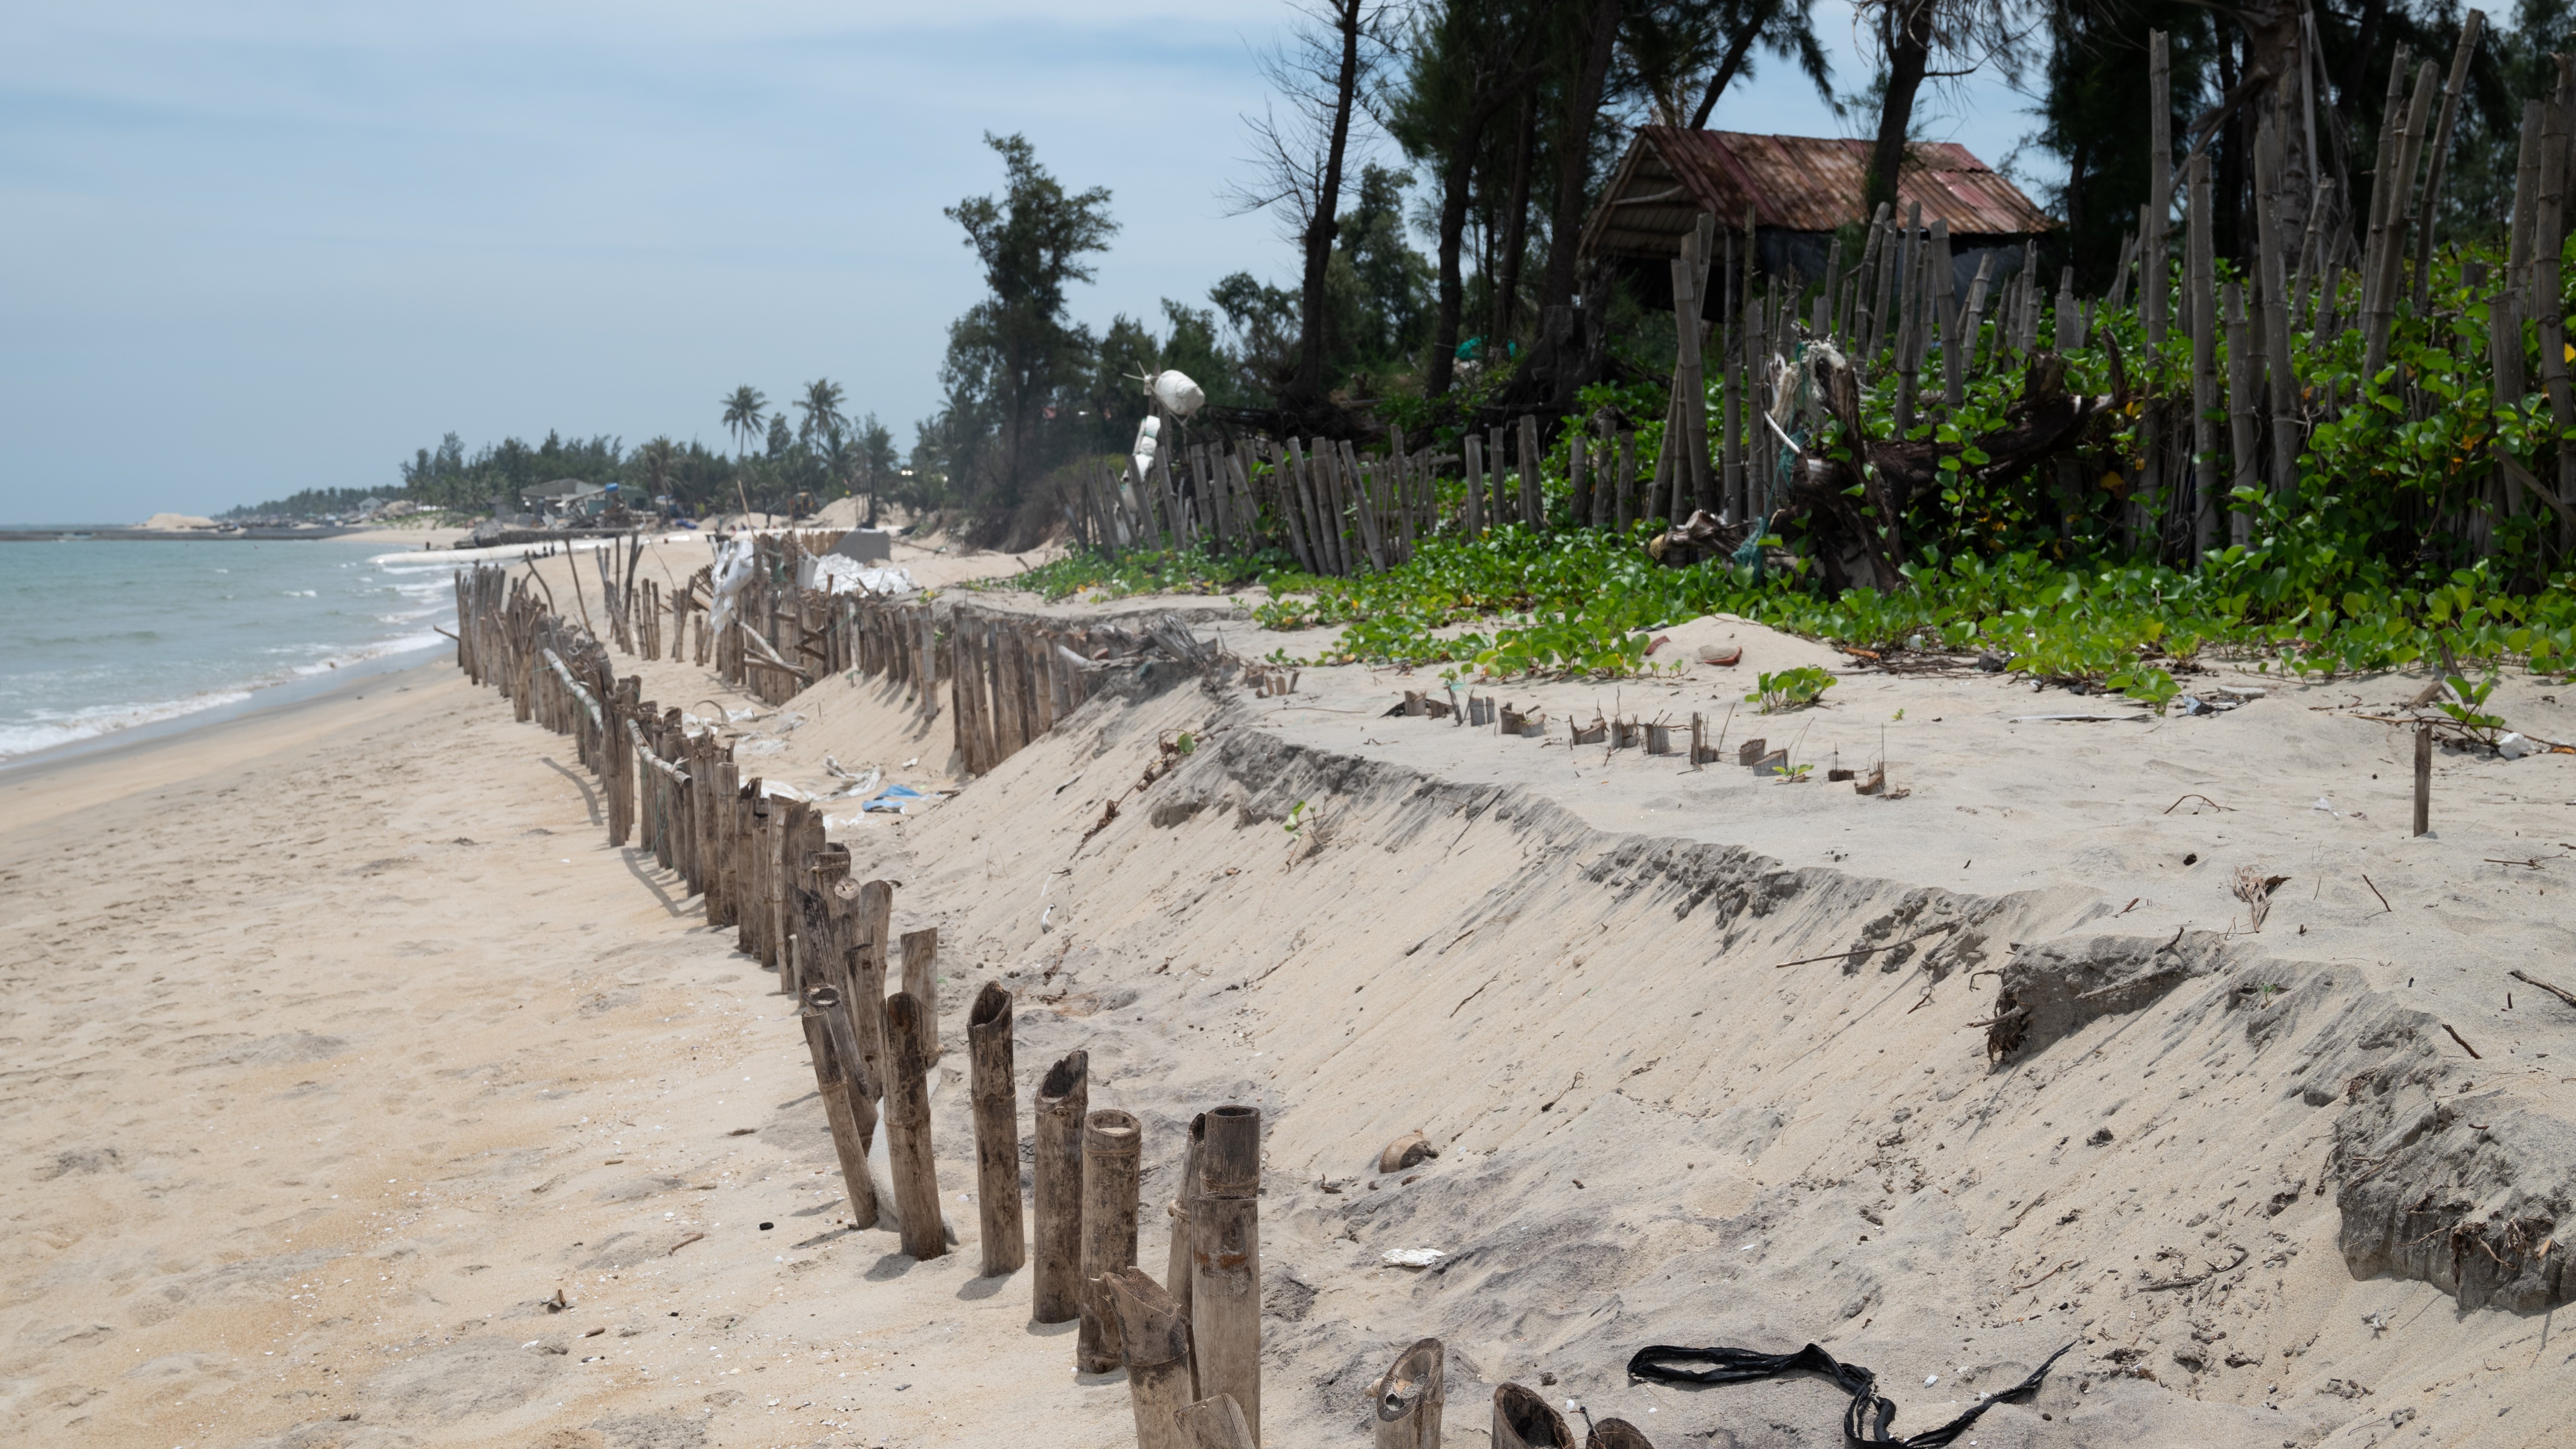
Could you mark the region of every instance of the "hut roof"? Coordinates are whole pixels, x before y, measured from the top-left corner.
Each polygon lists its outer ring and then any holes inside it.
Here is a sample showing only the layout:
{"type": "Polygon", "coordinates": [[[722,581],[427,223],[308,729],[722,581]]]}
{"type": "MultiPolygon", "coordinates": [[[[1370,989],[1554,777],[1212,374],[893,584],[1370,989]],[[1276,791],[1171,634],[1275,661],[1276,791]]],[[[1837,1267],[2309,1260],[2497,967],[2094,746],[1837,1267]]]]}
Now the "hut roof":
{"type": "MultiPolygon", "coordinates": [[[[1782,136],[1648,126],[1639,128],[1584,230],[1584,253],[1670,258],[1702,212],[1713,214],[1722,230],[1739,230],[1749,209],[1756,229],[1819,233],[1867,221],[1860,204],[1871,145],[1868,140],[1782,136]]],[[[1919,201],[1925,222],[1945,219],[1953,236],[2017,236],[2052,230],[2056,224],[2009,181],[1956,143],[1911,143],[1899,177],[1898,215],[1919,201]]]]}

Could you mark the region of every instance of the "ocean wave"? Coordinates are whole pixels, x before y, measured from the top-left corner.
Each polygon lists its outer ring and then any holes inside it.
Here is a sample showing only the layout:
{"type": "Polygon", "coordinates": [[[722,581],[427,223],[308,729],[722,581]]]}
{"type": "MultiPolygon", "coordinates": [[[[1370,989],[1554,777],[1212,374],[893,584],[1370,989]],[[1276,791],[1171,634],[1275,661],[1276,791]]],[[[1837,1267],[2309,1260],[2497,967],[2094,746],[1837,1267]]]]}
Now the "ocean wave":
{"type": "Polygon", "coordinates": [[[0,759],[6,759],[249,699],[250,689],[222,689],[174,700],[124,706],[103,706],[64,712],[39,711],[20,721],[0,725],[0,759]]]}

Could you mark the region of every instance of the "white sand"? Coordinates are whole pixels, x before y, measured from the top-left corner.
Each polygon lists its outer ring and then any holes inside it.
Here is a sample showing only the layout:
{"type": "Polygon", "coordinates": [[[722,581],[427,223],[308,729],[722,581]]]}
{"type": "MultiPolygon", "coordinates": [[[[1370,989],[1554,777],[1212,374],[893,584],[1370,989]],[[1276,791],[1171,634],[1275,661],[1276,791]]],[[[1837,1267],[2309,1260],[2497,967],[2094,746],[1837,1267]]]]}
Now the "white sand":
{"type": "MultiPolygon", "coordinates": [[[[2382,727],[2317,706],[2402,699],[2417,679],[2281,692],[2220,718],[2086,725],[2009,721],[2105,704],[1980,676],[1900,681],[1850,672],[1816,711],[1736,723],[1823,765],[1886,753],[1901,800],[1379,715],[1412,680],[1353,667],[1306,672],[1297,698],[1127,682],[982,781],[953,780],[946,731],[891,688],[839,677],[744,725],[773,777],[828,790],[822,757],[960,795],[844,828],[862,873],[898,879],[897,928],[941,927],[945,1039],[984,979],[1018,989],[1022,1091],[1060,1053],[1091,1051],[1091,1100],[1144,1118],[1149,1205],[1167,1192],[1187,1114],[1232,1099],[1265,1109],[1265,1421],[1271,1446],[1360,1443],[1365,1382],[1422,1333],[1451,1344],[1450,1443],[1482,1444],[1486,1400],[1506,1377],[1635,1421],[1663,1446],[1832,1444],[1842,1402],[1815,1380],[1687,1392],[1627,1385],[1621,1366],[1644,1343],[1820,1344],[1876,1370],[1914,1433],[2077,1342],[2034,1402],[1998,1407],[1967,1437],[1982,1445],[2554,1443],[2570,1400],[2540,1312],[2454,1302],[2449,1237],[2348,1265],[2389,1233],[2345,1213],[2430,1196],[2434,1228],[2568,1200],[2570,1009],[2501,975],[2510,966],[2569,987],[2570,757],[2441,761],[2432,841],[2404,840],[2406,756],[2382,727]],[[1371,1171],[1378,1147],[1419,1127],[1443,1150],[1407,1181],[1371,1171]],[[2286,876],[2259,936],[2228,886],[2243,866],[2286,876]],[[2031,1035],[1998,1063],[1985,1046],[2000,987],[2023,1000],[2031,1035]],[[1186,730],[1196,752],[1138,793],[1158,743],[1186,730]],[[1427,1273],[1379,1266],[1389,1248],[1446,1251],[1427,1273]],[[1951,926],[1896,951],[1776,968],[1951,926]]],[[[1030,1326],[1026,1278],[975,1279],[971,1149],[951,1054],[934,1127],[959,1253],[915,1264],[886,1232],[836,1229],[837,1185],[798,1030],[771,985],[647,858],[606,848],[571,750],[439,663],[276,715],[1,778],[12,1072],[0,1414],[23,1442],[155,1445],[1122,1445],[1133,1441],[1121,1382],[1072,1374],[1070,1325],[1030,1326]]],[[[1675,645],[1733,633],[1747,659],[1668,683],[1494,688],[1499,697],[1565,712],[1706,713],[1815,645],[1707,621],[1675,645]]],[[[744,708],[701,670],[637,665],[662,703],[744,708]]],[[[2552,689],[2512,682],[2502,712],[2540,733],[2576,734],[2552,689]]],[[[1165,1237],[1149,1206],[1140,1258],[1159,1273],[1165,1237]]]]}

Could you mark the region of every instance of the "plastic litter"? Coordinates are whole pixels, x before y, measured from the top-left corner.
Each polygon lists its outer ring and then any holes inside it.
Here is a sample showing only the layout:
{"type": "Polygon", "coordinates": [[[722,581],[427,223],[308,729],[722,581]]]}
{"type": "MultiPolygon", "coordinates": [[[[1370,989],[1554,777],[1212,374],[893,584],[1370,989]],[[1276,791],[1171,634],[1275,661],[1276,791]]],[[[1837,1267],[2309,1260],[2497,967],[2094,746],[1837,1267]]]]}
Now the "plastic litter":
{"type": "Polygon", "coordinates": [[[907,786],[896,783],[862,805],[862,812],[891,813],[904,814],[906,802],[924,798],[921,793],[907,786]]]}
{"type": "Polygon", "coordinates": [[[1848,1443],[1897,1445],[1904,1449],[1938,1449],[1953,1444],[1994,1404],[2037,1390],[2056,1361],[2075,1346],[2072,1341],[2052,1354],[2022,1382],[1981,1400],[1946,1424],[1898,1440],[1886,1432],[1896,1413],[1896,1404],[1876,1393],[1874,1371],[1858,1365],[1843,1363],[1812,1342],[1793,1354],[1772,1354],[1730,1347],[1693,1348],[1656,1345],[1639,1349],[1628,1362],[1629,1377],[1666,1383],[1708,1385],[1752,1382],[1806,1371],[1827,1377],[1851,1397],[1843,1419],[1843,1432],[1848,1443]]]}
{"type": "Polygon", "coordinates": [[[1413,1269],[1423,1269],[1435,1266],[1448,1255],[1442,1250],[1423,1248],[1389,1250],[1382,1254],[1381,1260],[1384,1265],[1413,1269]]]}
{"type": "Polygon", "coordinates": [[[2544,752],[2544,747],[2517,732],[2508,732],[2497,741],[2496,748],[2500,757],[2509,760],[2544,752]]]}

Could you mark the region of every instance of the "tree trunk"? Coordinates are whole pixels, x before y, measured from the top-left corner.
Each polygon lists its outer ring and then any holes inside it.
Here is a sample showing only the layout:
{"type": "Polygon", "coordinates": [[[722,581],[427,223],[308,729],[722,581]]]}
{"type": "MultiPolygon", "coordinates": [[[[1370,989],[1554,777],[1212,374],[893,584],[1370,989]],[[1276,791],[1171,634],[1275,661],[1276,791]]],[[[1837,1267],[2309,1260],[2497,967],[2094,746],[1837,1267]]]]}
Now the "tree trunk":
{"type": "Polygon", "coordinates": [[[1536,139],[1536,91],[1535,86],[1523,89],[1513,169],[1494,281],[1489,344],[1498,346],[1511,337],[1515,331],[1520,275],[1527,247],[1527,226],[1531,175],[1536,139]]]}
{"type": "Polygon", "coordinates": [[[1426,393],[1434,398],[1445,395],[1452,385],[1463,307],[1461,256],[1469,199],[1470,171],[1488,110],[1480,109],[1463,120],[1460,132],[1454,139],[1442,176],[1442,198],[1438,239],[1438,312],[1429,360],[1426,393]]]}
{"type": "Polygon", "coordinates": [[[1714,106],[1740,71],[1745,57],[1763,29],[1769,24],[1779,9],[1777,0],[1770,0],[1748,15],[1736,33],[1730,37],[1727,50],[1690,119],[1689,129],[1705,129],[1714,106]]]}
{"type": "Polygon", "coordinates": [[[1559,163],[1554,217],[1546,275],[1540,301],[1541,310],[1570,304],[1574,290],[1576,254],[1586,208],[1586,166],[1589,135],[1597,115],[1613,53],[1621,12],[1621,0],[1596,0],[1585,32],[1582,67],[1568,95],[1566,112],[1557,140],[1559,163]]]}
{"type": "Polygon", "coordinates": [[[1342,39],[1334,111],[1322,179],[1303,238],[1304,257],[1299,364],[1294,389],[1299,401],[1312,402],[1324,397],[1326,282],[1330,254],[1337,231],[1338,198],[1359,72],[1359,37],[1362,0],[1335,0],[1332,25],[1342,39]]]}
{"type": "Polygon", "coordinates": [[[1870,213],[1880,202],[1895,203],[1900,173],[1912,108],[1927,71],[1933,32],[1934,0],[1899,0],[1891,10],[1887,44],[1889,75],[1863,196],[1863,212],[1870,213]]]}

